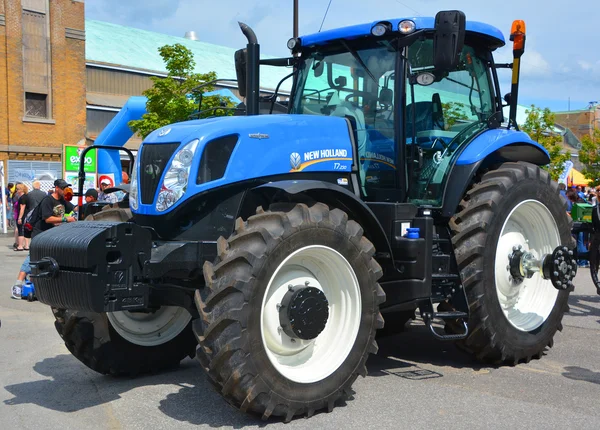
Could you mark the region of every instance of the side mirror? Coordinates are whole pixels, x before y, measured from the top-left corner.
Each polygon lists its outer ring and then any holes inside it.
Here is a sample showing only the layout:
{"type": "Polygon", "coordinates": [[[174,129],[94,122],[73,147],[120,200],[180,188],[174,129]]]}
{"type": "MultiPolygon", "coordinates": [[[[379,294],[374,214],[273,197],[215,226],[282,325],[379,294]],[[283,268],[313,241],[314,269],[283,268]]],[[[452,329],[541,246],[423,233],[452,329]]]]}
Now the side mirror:
{"type": "Polygon", "coordinates": [[[246,97],[246,86],[247,82],[246,78],[247,54],[247,49],[241,49],[236,51],[234,55],[235,68],[238,86],[238,91],[241,97],[246,97]]]}
{"type": "Polygon", "coordinates": [[[466,15],[461,11],[440,11],[435,18],[435,31],[433,41],[434,59],[433,57],[434,66],[437,71],[446,72],[452,71],[458,66],[461,54],[464,44],[466,29],[466,15]]]}
{"type": "Polygon", "coordinates": [[[324,60],[319,60],[313,69],[314,71],[314,75],[315,77],[319,77],[322,76],[324,69],[324,65],[326,64],[322,61],[324,60]]]}
{"type": "Polygon", "coordinates": [[[504,97],[504,100],[509,106],[511,103],[512,96],[511,93],[506,93],[504,97]]]}
{"type": "Polygon", "coordinates": [[[347,78],[344,76],[338,76],[334,81],[338,88],[345,88],[347,85],[347,78]]]}

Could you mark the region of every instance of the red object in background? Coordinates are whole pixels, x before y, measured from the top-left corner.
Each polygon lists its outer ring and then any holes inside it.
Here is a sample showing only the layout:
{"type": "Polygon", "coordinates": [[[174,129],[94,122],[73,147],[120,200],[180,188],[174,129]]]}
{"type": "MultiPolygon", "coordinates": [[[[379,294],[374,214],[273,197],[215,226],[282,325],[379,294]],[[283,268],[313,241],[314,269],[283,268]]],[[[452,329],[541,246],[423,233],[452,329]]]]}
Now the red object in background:
{"type": "Polygon", "coordinates": [[[74,193],[71,187],[66,187],[64,190],[64,197],[65,201],[69,201],[70,202],[73,198],[74,193]]]}
{"type": "Polygon", "coordinates": [[[103,181],[107,180],[110,182],[109,187],[114,187],[114,180],[112,177],[112,175],[100,175],[98,179],[98,184],[99,186],[102,182],[103,181]]]}

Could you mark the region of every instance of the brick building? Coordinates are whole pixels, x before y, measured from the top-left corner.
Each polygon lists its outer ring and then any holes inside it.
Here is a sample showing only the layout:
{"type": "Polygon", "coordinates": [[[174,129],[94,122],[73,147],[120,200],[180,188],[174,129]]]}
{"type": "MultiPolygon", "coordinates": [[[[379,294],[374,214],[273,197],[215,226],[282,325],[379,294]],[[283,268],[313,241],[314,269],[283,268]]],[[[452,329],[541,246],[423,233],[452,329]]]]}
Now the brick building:
{"type": "Polygon", "coordinates": [[[0,0],[0,161],[4,162],[11,180],[29,181],[32,175],[39,177],[45,172],[50,176],[60,176],[61,169],[60,156],[64,144],[76,144],[85,142],[86,115],[85,92],[86,71],[85,66],[84,0],[0,0]]]}
{"type": "Polygon", "coordinates": [[[591,136],[595,128],[600,127],[600,106],[596,105],[584,110],[577,110],[565,112],[555,112],[555,122],[560,125],[571,130],[579,141],[586,135],[591,136]]]}

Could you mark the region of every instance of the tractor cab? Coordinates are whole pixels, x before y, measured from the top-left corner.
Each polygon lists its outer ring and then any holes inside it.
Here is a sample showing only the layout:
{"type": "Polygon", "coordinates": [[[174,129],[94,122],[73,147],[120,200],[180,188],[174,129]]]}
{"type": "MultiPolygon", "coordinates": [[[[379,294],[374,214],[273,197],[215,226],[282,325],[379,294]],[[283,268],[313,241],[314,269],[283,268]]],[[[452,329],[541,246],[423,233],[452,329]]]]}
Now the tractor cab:
{"type": "Polygon", "coordinates": [[[476,135],[487,129],[500,126],[503,121],[501,101],[492,51],[504,45],[504,38],[496,28],[480,23],[464,24],[464,16],[459,12],[448,12],[443,16],[438,16],[438,23],[426,18],[384,21],[306,36],[291,42],[298,57],[296,81],[289,113],[346,117],[351,123],[358,150],[359,166],[365,201],[406,201],[421,205],[440,206],[449,170],[464,147],[476,135]]]}

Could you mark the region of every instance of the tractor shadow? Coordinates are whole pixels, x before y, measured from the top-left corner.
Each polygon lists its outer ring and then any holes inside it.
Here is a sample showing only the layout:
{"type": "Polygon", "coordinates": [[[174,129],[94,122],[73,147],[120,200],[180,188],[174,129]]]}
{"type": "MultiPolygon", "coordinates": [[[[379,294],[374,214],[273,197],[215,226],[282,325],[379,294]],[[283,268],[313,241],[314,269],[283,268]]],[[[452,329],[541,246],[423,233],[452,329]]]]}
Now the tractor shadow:
{"type": "MultiPolygon", "coordinates": [[[[179,368],[157,374],[131,378],[120,378],[100,375],[90,370],[69,354],[65,354],[42,360],[34,365],[33,370],[48,379],[39,380],[4,386],[5,390],[14,397],[4,401],[6,406],[33,405],[60,412],[72,413],[116,401],[122,398],[124,393],[144,387],[166,387],[172,391],[177,390],[164,396],[164,390],[150,390],[140,392],[146,404],[159,403],[158,410],[169,417],[179,421],[218,427],[242,428],[249,425],[263,427],[279,420],[261,421],[259,417],[242,413],[227,403],[208,381],[203,370],[195,360],[187,359],[182,362],[179,368]]],[[[127,427],[125,422],[122,427],[127,427]]]]}
{"type": "MultiPolygon", "coordinates": [[[[392,375],[411,380],[418,380],[433,379],[443,377],[443,368],[464,369],[475,371],[498,368],[498,366],[483,364],[457,348],[453,342],[447,342],[436,340],[418,317],[415,321],[408,322],[402,333],[377,339],[379,350],[377,354],[370,357],[367,363],[367,368],[370,376],[376,377],[392,375]]],[[[437,330],[441,332],[443,328],[438,326],[437,330]]]]}
{"type": "Polygon", "coordinates": [[[598,318],[597,322],[600,322],[600,295],[587,295],[577,296],[571,295],[569,299],[569,305],[570,309],[567,315],[575,317],[590,317],[598,318]]]}
{"type": "Polygon", "coordinates": [[[596,372],[591,370],[576,366],[568,366],[564,368],[565,371],[562,375],[567,378],[578,381],[583,381],[592,383],[596,384],[600,384],[600,372],[596,372]]]}

